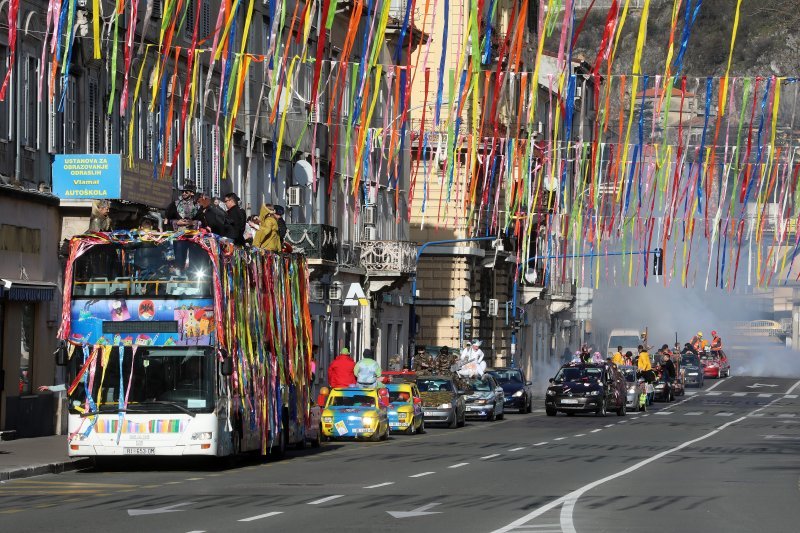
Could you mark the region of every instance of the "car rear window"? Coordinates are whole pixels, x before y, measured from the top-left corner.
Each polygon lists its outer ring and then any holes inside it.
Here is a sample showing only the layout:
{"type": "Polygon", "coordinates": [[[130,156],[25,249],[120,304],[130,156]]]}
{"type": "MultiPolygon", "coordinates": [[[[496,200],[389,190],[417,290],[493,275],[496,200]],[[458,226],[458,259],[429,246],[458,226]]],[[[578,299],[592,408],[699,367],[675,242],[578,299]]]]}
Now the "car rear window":
{"type": "Polygon", "coordinates": [[[416,381],[420,391],[421,392],[435,392],[440,391],[453,392],[453,385],[449,380],[439,379],[421,379],[416,381]]]}

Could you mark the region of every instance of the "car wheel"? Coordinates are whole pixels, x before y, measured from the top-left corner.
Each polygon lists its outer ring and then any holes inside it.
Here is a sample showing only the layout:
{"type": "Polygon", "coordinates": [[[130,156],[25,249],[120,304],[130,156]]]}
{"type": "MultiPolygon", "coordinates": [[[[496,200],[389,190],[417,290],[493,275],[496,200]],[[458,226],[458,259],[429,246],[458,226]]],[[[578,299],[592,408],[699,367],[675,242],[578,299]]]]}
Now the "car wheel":
{"type": "Polygon", "coordinates": [[[412,421],[408,428],[404,431],[405,434],[410,435],[414,435],[416,432],[416,423],[414,419],[412,417],[412,421]]]}
{"type": "Polygon", "coordinates": [[[487,418],[487,420],[491,422],[496,420],[495,406],[493,408],[490,413],[490,414],[487,418]]]}
{"type": "Polygon", "coordinates": [[[606,402],[604,399],[601,403],[600,407],[598,408],[596,412],[596,416],[603,417],[605,417],[607,413],[607,409],[606,402]]]}
{"type": "Polygon", "coordinates": [[[557,410],[555,409],[546,408],[545,410],[547,416],[556,416],[557,414],[557,410]]]}
{"type": "Polygon", "coordinates": [[[504,408],[501,404],[501,409],[499,414],[497,415],[496,419],[499,420],[503,420],[505,413],[504,408]]]}
{"type": "Polygon", "coordinates": [[[620,416],[626,416],[626,404],[624,401],[621,406],[617,411],[617,415],[620,416]]]}
{"type": "Polygon", "coordinates": [[[532,398],[528,396],[527,413],[532,413],[533,408],[532,405],[532,398]]]}
{"type": "Polygon", "coordinates": [[[387,426],[385,431],[380,438],[381,441],[385,441],[389,439],[389,434],[390,432],[389,427],[387,422],[387,426]]]}
{"type": "Polygon", "coordinates": [[[466,415],[465,411],[462,415],[461,419],[458,423],[458,427],[464,427],[466,422],[466,415]]]}
{"type": "Polygon", "coordinates": [[[453,429],[457,427],[458,425],[458,418],[457,411],[454,411],[452,421],[448,424],[448,428],[453,429]]]}
{"type": "Polygon", "coordinates": [[[425,432],[425,430],[424,417],[422,421],[421,421],[419,429],[417,431],[418,434],[424,434],[425,432]]]}

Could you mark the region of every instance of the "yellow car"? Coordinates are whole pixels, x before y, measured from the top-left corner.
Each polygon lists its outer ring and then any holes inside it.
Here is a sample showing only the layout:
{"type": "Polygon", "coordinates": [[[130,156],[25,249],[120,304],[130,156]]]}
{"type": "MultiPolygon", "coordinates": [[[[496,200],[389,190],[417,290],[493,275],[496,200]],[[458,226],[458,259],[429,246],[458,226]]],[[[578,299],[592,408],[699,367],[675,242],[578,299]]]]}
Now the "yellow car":
{"type": "Polygon", "coordinates": [[[418,390],[416,384],[412,383],[390,383],[385,387],[388,389],[390,402],[388,410],[389,425],[392,432],[403,432],[407,434],[424,433],[424,414],[422,408],[422,401],[418,390]]]}
{"type": "Polygon", "coordinates": [[[379,440],[386,440],[389,435],[389,422],[386,407],[382,406],[378,391],[374,389],[350,388],[336,388],[331,390],[321,417],[322,432],[324,436],[331,439],[348,438],[379,440]]]}

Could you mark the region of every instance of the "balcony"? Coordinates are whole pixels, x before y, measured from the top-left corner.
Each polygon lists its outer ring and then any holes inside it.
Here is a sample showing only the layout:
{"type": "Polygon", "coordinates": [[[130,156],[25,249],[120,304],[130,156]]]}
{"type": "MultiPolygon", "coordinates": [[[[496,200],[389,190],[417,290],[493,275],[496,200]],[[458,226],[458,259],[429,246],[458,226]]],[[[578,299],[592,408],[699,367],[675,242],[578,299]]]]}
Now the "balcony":
{"type": "Polygon", "coordinates": [[[365,269],[370,279],[371,289],[373,293],[383,289],[395,288],[403,284],[411,273],[416,272],[416,259],[417,247],[416,243],[405,241],[361,241],[361,264],[365,269]]]}
{"type": "Polygon", "coordinates": [[[338,228],[322,224],[287,224],[286,241],[293,247],[295,252],[306,254],[310,265],[336,266],[338,261],[339,239],[338,228]]]}

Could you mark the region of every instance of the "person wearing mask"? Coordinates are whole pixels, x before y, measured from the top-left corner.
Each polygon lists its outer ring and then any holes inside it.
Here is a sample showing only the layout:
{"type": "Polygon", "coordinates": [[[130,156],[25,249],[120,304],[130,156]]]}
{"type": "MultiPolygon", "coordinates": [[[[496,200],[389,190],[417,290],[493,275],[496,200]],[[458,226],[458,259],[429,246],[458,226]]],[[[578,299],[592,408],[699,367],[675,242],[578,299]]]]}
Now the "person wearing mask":
{"type": "Polygon", "coordinates": [[[224,219],[225,221],[225,213],[217,206],[212,204],[211,198],[208,194],[202,193],[198,197],[198,210],[195,216],[195,220],[199,222],[200,227],[208,230],[217,235],[222,235],[225,230],[224,219]]]}
{"type": "Polygon", "coordinates": [[[88,231],[88,233],[103,232],[107,232],[112,231],[112,223],[109,215],[110,209],[110,202],[107,200],[95,200],[92,205],[92,209],[88,231]]]}
{"type": "Polygon", "coordinates": [[[613,355],[611,359],[612,363],[618,366],[621,366],[625,364],[624,358],[622,352],[622,346],[618,346],[616,351],[613,355]]]}
{"type": "Polygon", "coordinates": [[[176,230],[182,227],[190,226],[195,218],[199,208],[195,202],[195,185],[188,183],[182,188],[180,197],[169,205],[166,211],[166,224],[176,230]]]}
{"type": "Polygon", "coordinates": [[[718,352],[722,351],[722,345],[723,345],[721,337],[717,334],[716,330],[711,332],[712,340],[710,344],[710,348],[712,352],[718,352]]]}
{"type": "Polygon", "coordinates": [[[330,388],[345,388],[354,385],[355,381],[355,377],[354,370],[355,364],[350,355],[349,349],[343,347],[339,354],[334,359],[329,366],[328,371],[328,384],[330,388]]]}
{"type": "Polygon", "coordinates": [[[232,192],[225,195],[224,199],[227,210],[225,213],[224,228],[224,236],[232,240],[235,244],[240,246],[244,244],[244,232],[246,221],[246,213],[239,205],[240,198],[232,192]]]}
{"type": "Polygon", "coordinates": [[[281,244],[278,229],[278,224],[274,214],[274,207],[270,204],[265,204],[261,207],[260,214],[261,223],[257,232],[253,240],[253,246],[277,253],[281,251],[281,244]]]}
{"type": "Polygon", "coordinates": [[[643,375],[648,382],[652,382],[654,377],[650,360],[650,355],[645,349],[643,345],[638,345],[638,351],[639,353],[637,363],[637,368],[640,374],[643,375]]]}
{"type": "Polygon", "coordinates": [[[355,364],[353,371],[358,386],[365,388],[378,388],[380,385],[381,368],[378,362],[374,360],[373,350],[369,349],[365,349],[362,354],[362,358],[359,362],[355,364]]]}

